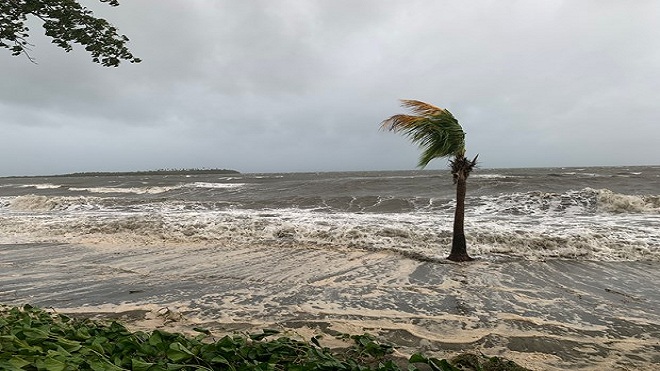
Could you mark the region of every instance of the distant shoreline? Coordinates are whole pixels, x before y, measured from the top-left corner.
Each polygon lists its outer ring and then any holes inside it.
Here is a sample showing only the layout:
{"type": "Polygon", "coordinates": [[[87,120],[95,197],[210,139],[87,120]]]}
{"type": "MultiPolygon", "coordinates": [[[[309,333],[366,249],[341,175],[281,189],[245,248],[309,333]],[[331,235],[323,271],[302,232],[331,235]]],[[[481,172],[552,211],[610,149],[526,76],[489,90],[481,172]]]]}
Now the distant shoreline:
{"type": "Polygon", "coordinates": [[[62,174],[46,175],[9,176],[3,178],[51,178],[74,177],[88,177],[111,176],[148,176],[153,175],[157,176],[166,175],[205,175],[220,174],[224,175],[231,174],[241,174],[237,171],[228,169],[162,169],[158,170],[137,171],[117,172],[82,172],[62,174]]]}

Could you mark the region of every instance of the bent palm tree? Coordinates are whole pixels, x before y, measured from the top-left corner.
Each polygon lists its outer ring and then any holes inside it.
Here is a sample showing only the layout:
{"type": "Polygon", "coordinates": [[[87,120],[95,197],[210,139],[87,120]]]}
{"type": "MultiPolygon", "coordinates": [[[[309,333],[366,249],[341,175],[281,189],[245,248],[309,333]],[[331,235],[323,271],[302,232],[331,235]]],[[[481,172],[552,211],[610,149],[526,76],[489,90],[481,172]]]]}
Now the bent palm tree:
{"type": "Polygon", "coordinates": [[[465,156],[465,134],[459,123],[449,111],[426,103],[414,100],[402,100],[402,105],[412,111],[414,115],[397,114],[385,120],[380,124],[383,129],[401,133],[410,138],[413,143],[417,143],[423,149],[418,166],[423,169],[433,158],[451,157],[450,166],[456,188],[456,205],[453,230],[452,249],[447,259],[454,261],[468,261],[472,260],[467,251],[464,230],[464,223],[466,187],[466,180],[476,164],[478,155],[472,160],[468,160],[465,156]]]}

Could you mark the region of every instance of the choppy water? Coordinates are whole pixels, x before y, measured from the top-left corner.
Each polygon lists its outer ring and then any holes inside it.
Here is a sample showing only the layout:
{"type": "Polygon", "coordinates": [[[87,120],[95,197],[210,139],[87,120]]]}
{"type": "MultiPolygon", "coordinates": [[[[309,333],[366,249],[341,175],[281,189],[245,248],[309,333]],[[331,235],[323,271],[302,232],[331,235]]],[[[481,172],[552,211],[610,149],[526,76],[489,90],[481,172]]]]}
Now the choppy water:
{"type": "MultiPolygon", "coordinates": [[[[159,244],[164,243],[254,245],[275,247],[284,245],[397,251],[412,256],[435,258],[446,255],[450,244],[454,202],[454,189],[447,171],[400,171],[388,172],[303,173],[179,176],[145,176],[53,178],[0,178],[0,243],[68,243],[159,244]]],[[[565,168],[478,170],[468,180],[466,230],[470,251],[473,255],[486,257],[504,254],[529,259],[563,258],[608,261],[660,261],[660,167],[645,167],[565,168]]]]}
{"type": "Polygon", "coordinates": [[[65,311],[110,312],[139,309],[158,313],[165,307],[184,313],[189,323],[224,329],[270,326],[299,327],[329,327],[350,333],[374,332],[396,343],[399,350],[451,356],[452,351],[465,350],[506,356],[537,370],[586,369],[655,370],[660,362],[660,297],[656,288],[660,273],[660,167],[619,168],[477,170],[468,180],[466,231],[471,254],[482,259],[468,264],[442,264],[450,245],[455,191],[447,171],[426,171],[168,176],[0,178],[0,303],[18,305],[26,302],[65,311]]]}

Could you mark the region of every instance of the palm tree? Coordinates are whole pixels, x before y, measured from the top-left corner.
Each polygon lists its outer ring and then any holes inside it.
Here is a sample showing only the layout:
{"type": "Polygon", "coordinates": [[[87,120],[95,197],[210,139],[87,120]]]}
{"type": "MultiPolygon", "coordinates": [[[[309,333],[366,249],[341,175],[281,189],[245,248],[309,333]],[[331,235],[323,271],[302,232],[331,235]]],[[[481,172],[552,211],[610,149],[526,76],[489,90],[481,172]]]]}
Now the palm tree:
{"type": "Polygon", "coordinates": [[[433,158],[452,157],[449,162],[456,190],[456,205],[453,228],[452,249],[447,259],[454,261],[468,261],[472,260],[467,251],[464,230],[464,225],[466,186],[466,180],[476,164],[478,155],[472,160],[465,158],[465,134],[459,123],[449,111],[417,100],[402,100],[402,105],[412,111],[414,115],[397,114],[381,122],[381,128],[391,131],[399,132],[410,138],[413,143],[417,143],[423,151],[420,157],[418,166],[423,169],[433,158]]]}

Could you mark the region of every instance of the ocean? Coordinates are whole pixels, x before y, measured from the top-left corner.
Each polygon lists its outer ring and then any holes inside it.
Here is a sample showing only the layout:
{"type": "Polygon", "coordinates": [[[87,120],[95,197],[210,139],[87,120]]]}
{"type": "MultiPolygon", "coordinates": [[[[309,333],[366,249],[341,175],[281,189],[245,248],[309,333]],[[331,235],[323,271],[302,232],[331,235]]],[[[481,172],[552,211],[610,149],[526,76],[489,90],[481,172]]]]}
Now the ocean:
{"type": "Polygon", "coordinates": [[[69,314],[123,319],[136,328],[186,331],[196,326],[211,329],[213,334],[273,328],[304,337],[323,333],[322,343],[341,333],[370,333],[393,343],[401,355],[419,352],[444,358],[465,351],[504,356],[534,370],[658,370],[660,358],[660,166],[637,167],[534,168],[526,169],[476,169],[468,180],[465,229],[469,253],[478,260],[464,264],[445,261],[450,249],[455,191],[449,171],[408,171],[194,175],[158,175],[0,178],[0,305],[32,304],[69,314]]]}
{"type": "MultiPolygon", "coordinates": [[[[437,259],[447,255],[450,244],[454,202],[454,188],[448,171],[394,171],[390,172],[358,172],[167,176],[131,176],[44,178],[0,178],[0,243],[18,243],[209,244],[254,245],[277,248],[284,245],[395,251],[405,255],[437,259]]],[[[478,170],[469,178],[465,227],[470,254],[486,259],[503,256],[534,260],[555,258],[606,261],[660,261],[660,167],[551,168],[478,170]]]]}

